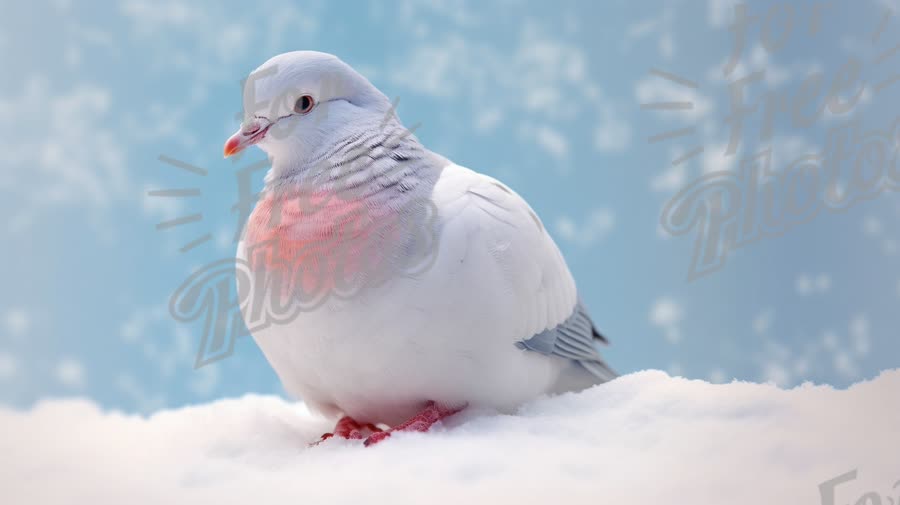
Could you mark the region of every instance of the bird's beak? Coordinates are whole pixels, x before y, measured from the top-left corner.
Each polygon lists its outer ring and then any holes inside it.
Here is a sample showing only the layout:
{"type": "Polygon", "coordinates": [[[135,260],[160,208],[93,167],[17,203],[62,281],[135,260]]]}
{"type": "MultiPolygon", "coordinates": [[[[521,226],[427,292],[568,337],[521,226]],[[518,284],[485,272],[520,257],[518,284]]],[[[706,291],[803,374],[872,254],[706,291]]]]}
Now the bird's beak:
{"type": "Polygon", "coordinates": [[[227,158],[257,143],[264,138],[272,123],[259,119],[255,119],[241,125],[243,126],[227,140],[224,146],[224,157],[227,158]]]}

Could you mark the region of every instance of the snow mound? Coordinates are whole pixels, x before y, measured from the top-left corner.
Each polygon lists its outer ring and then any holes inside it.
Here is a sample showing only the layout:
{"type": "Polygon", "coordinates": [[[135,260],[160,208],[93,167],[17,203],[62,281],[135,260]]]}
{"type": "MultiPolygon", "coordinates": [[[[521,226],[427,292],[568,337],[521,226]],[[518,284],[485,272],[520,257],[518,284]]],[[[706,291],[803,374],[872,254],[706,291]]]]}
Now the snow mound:
{"type": "Polygon", "coordinates": [[[808,385],[789,390],[749,382],[718,385],[670,377],[658,371],[636,373],[580,393],[541,399],[524,406],[516,417],[467,411],[427,434],[400,434],[370,449],[351,441],[331,440],[313,449],[306,446],[331,426],[308,413],[303,406],[272,397],[252,396],[157,413],[147,418],[104,411],[85,400],[48,400],[25,412],[0,409],[0,492],[4,503],[154,504],[165,503],[292,503],[307,504],[350,503],[433,504],[437,503],[688,504],[826,503],[820,493],[833,488],[835,504],[854,503],[870,491],[882,495],[882,503],[897,503],[900,488],[891,488],[900,476],[900,369],[844,390],[808,385]],[[854,470],[858,473],[831,487],[819,485],[854,470]]]}

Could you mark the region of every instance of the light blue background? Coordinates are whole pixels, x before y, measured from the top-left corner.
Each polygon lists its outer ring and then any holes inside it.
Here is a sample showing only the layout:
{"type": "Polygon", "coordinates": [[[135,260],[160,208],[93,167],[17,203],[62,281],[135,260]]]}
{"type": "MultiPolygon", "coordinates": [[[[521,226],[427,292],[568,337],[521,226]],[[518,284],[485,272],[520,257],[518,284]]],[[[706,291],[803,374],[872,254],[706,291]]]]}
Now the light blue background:
{"type": "MultiPolygon", "coordinates": [[[[238,127],[241,79],[269,57],[288,50],[311,49],[334,53],[358,69],[390,97],[400,97],[399,113],[408,126],[421,121],[417,134],[425,145],[461,164],[503,180],[530,201],[562,248],[594,319],[613,343],[606,355],[621,373],[654,367],[699,379],[773,381],[788,387],[806,380],[844,386],[898,365],[900,204],[892,192],[838,214],[826,213],[780,237],[766,239],[733,252],[721,271],[687,283],[693,236],[667,238],[658,225],[663,203],[705,170],[730,168],[720,151],[727,136],[728,93],[721,69],[731,50],[731,2],[518,2],[195,2],[130,0],[118,3],[4,2],[0,30],[0,150],[0,242],[0,401],[24,407],[47,396],[86,395],[109,407],[141,412],[252,392],[282,393],[277,379],[250,338],[238,340],[233,357],[196,371],[191,368],[202,328],[174,323],[167,311],[168,297],[193,269],[234,253],[236,169],[264,156],[257,150],[237,161],[221,159],[222,143],[238,127]],[[640,102],[687,96],[698,106],[690,113],[641,111],[640,102]],[[203,197],[179,202],[146,197],[148,189],[201,187],[203,197]],[[667,70],[700,83],[694,95],[649,74],[651,67],[667,70]],[[650,135],[694,124],[701,130],[694,138],[647,144],[650,135]],[[157,233],[155,223],[200,211],[204,221],[157,233]],[[157,161],[161,153],[210,170],[204,179],[157,161]],[[705,155],[673,168],[670,161],[698,142],[708,146],[705,155]],[[209,231],[216,239],[186,254],[178,253],[180,246],[209,231]]],[[[829,79],[851,55],[865,61],[864,77],[872,84],[896,74],[900,53],[877,66],[871,61],[900,42],[899,17],[891,19],[877,44],[871,40],[889,2],[839,2],[824,10],[819,34],[809,35],[807,3],[798,3],[792,39],[774,55],[760,48],[759,24],[753,25],[737,76],[766,68],[769,83],[752,88],[757,101],[764,90],[793,91],[813,71],[822,70],[829,79]]],[[[743,155],[770,144],[781,164],[822,147],[827,129],[851,118],[827,118],[804,130],[790,125],[780,115],[772,143],[759,143],[752,126],[743,137],[743,155]]],[[[867,98],[852,116],[873,128],[886,128],[895,115],[899,85],[867,98]]],[[[772,2],[752,2],[751,13],[762,15],[772,2]]]]}

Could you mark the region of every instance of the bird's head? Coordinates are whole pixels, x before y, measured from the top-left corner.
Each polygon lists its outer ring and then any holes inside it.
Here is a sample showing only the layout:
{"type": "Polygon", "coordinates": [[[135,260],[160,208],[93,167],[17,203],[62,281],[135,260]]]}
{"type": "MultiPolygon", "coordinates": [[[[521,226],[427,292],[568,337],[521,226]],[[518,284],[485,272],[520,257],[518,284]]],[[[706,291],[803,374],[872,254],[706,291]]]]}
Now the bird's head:
{"type": "Polygon", "coordinates": [[[256,144],[271,157],[274,163],[302,163],[339,134],[345,134],[364,122],[376,121],[388,114],[391,108],[391,102],[364,77],[338,58],[329,54],[310,51],[298,51],[276,55],[251,73],[245,82],[243,95],[244,115],[240,129],[226,141],[224,148],[225,158],[256,144]]]}

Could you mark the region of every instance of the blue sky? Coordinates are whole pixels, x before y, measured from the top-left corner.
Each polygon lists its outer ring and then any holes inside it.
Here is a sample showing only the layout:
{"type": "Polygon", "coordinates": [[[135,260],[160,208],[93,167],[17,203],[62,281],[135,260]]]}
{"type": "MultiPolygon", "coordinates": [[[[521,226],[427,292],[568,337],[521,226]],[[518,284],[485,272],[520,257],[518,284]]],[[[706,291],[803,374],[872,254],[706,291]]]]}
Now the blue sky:
{"type": "Polygon", "coordinates": [[[0,44],[5,70],[0,78],[0,144],[5,154],[0,174],[0,236],[5,247],[0,264],[0,402],[24,407],[47,396],[85,395],[111,408],[140,412],[254,392],[282,394],[279,382],[250,338],[238,339],[232,357],[197,370],[192,369],[202,327],[172,320],[167,299],[194,269],[234,254],[238,169],[264,157],[258,150],[235,161],[221,159],[222,144],[239,125],[241,79],[271,55],[307,48],[334,53],[363,73],[388,96],[400,98],[398,113],[428,147],[463,165],[502,179],[532,204],[562,248],[593,318],[614,344],[606,351],[611,364],[622,372],[653,368],[718,382],[734,378],[794,385],[807,380],[844,386],[898,365],[900,201],[889,191],[734,250],[719,271],[687,281],[696,233],[671,238],[660,225],[661,209],[682,189],[712,171],[738,171],[742,159],[769,148],[776,173],[802,155],[827,153],[829,131],[855,121],[865,130],[889,131],[900,84],[874,89],[897,72],[900,16],[882,19],[895,2],[837,2],[814,15],[813,2],[795,3],[790,32],[782,47],[768,51],[763,36],[783,33],[786,13],[776,10],[769,31],[760,28],[774,2],[754,2],[744,50],[730,77],[722,73],[733,47],[733,2],[522,2],[407,1],[403,2],[152,2],[135,0],[80,6],[68,1],[15,3],[4,7],[0,44]],[[863,62],[861,76],[868,84],[855,108],[844,114],[825,113],[806,126],[794,124],[789,107],[811,92],[802,83],[819,72],[826,90],[850,58],[863,62]],[[764,79],[748,87],[748,102],[788,104],[774,111],[771,138],[761,138],[762,107],[748,120],[736,155],[727,157],[730,82],[764,69],[764,79]],[[200,187],[203,196],[179,201],[146,197],[149,189],[200,187]],[[155,223],[200,211],[203,221],[161,232],[155,223]],[[646,110],[641,103],[690,100],[694,108],[684,111],[646,110]],[[208,170],[204,178],[158,161],[161,154],[208,170]],[[649,143],[649,136],[690,127],[693,135],[649,143]],[[207,232],[214,239],[184,254],[179,248],[207,232]],[[660,69],[694,82],[696,89],[650,73],[660,69]],[[703,154],[672,165],[697,145],[705,146],[703,154]]]}

